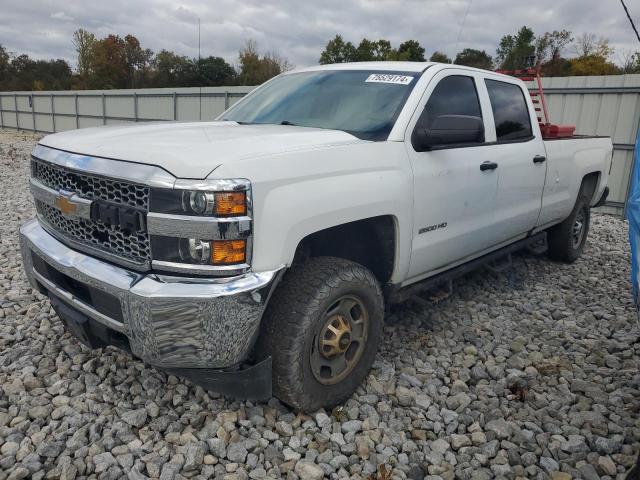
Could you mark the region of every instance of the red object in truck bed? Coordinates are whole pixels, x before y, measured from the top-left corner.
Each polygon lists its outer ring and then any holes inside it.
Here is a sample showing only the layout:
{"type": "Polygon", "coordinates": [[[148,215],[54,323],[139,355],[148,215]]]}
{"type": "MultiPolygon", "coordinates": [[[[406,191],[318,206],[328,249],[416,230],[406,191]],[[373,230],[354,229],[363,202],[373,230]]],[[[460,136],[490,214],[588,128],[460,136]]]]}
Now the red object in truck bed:
{"type": "Polygon", "coordinates": [[[543,139],[573,137],[576,127],[572,125],[558,125],[549,123],[545,124],[540,123],[540,128],[542,135],[543,139]]]}

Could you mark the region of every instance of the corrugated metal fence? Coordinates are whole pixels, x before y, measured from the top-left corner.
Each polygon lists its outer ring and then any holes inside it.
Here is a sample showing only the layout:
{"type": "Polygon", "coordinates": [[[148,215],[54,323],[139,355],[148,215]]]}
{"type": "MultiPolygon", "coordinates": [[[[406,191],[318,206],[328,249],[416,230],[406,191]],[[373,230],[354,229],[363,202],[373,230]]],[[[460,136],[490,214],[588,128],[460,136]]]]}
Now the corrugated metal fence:
{"type": "Polygon", "coordinates": [[[0,128],[12,128],[49,133],[79,128],[127,122],[162,121],[175,120],[184,121],[211,120],[255,87],[204,87],[202,88],[156,89],[87,91],[15,92],[0,93],[0,128]]]}
{"type": "MultiPolygon", "coordinates": [[[[0,92],[0,128],[15,128],[43,132],[54,132],[71,129],[126,122],[179,120],[188,121],[213,119],[254,87],[207,87],[201,89],[197,88],[51,92],[0,92]]],[[[577,134],[611,136],[614,144],[614,156],[609,184],[611,192],[605,210],[612,213],[622,213],[627,195],[632,164],[634,143],[640,120],[640,75],[621,75],[617,76],[569,77],[543,78],[552,121],[556,123],[577,125],[577,134]]]]}
{"type": "Polygon", "coordinates": [[[588,135],[603,135],[611,137],[614,145],[614,152],[611,173],[609,180],[610,194],[604,212],[622,214],[627,196],[633,163],[633,153],[636,135],[640,126],[640,74],[629,75],[543,78],[543,84],[548,100],[551,120],[555,123],[577,125],[576,133],[588,135]]]}

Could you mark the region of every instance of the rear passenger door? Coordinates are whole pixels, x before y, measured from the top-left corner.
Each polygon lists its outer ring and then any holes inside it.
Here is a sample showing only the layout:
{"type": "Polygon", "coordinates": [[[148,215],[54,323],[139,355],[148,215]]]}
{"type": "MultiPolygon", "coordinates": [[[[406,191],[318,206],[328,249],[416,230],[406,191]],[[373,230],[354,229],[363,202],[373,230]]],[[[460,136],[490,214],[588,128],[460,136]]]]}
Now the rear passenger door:
{"type": "Polygon", "coordinates": [[[491,105],[493,125],[487,137],[495,135],[495,147],[492,147],[493,159],[497,164],[498,186],[493,223],[497,244],[522,236],[535,227],[540,211],[546,172],[546,162],[544,145],[540,136],[539,128],[534,128],[538,119],[529,107],[531,103],[527,92],[519,84],[500,77],[495,79],[487,78],[483,82],[491,105]]]}

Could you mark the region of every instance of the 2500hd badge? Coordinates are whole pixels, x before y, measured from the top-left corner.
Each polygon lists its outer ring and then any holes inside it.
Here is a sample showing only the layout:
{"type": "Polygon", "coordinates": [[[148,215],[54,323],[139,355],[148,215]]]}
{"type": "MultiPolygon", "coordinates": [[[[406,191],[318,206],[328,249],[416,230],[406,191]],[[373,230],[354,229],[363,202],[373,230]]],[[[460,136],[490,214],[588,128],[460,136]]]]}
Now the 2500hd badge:
{"type": "Polygon", "coordinates": [[[448,222],[441,222],[443,223],[436,224],[421,228],[418,233],[421,234],[430,232],[439,229],[446,228],[448,224],[446,223],[448,222]]]}

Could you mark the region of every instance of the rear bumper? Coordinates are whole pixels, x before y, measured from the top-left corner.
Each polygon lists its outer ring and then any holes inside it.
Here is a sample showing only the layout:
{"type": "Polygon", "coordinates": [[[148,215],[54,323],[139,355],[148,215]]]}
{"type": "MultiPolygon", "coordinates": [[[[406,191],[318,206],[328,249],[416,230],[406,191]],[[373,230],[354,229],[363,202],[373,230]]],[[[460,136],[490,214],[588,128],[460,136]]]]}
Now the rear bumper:
{"type": "Polygon", "coordinates": [[[257,335],[261,318],[269,298],[283,270],[246,274],[230,278],[189,278],[137,273],[105,262],[71,249],[46,232],[35,219],[20,228],[20,240],[25,271],[33,286],[60,299],[69,307],[105,327],[126,337],[131,352],[150,364],[171,370],[186,377],[193,377],[194,369],[234,369],[247,359],[257,335]]]}

